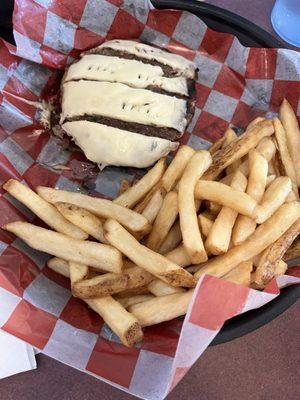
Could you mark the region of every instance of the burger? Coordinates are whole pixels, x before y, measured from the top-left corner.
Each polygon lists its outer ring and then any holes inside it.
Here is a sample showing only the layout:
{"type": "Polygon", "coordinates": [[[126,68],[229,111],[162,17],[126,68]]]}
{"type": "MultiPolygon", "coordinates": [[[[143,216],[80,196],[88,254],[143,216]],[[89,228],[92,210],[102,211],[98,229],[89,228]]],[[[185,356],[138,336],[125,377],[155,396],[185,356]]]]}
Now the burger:
{"type": "Polygon", "coordinates": [[[178,141],[185,131],[193,116],[195,105],[195,83],[197,75],[197,69],[194,63],[181,56],[144,43],[128,40],[112,40],[104,43],[97,47],[82,53],[80,59],[71,64],[65,72],[62,79],[59,102],[53,114],[53,133],[61,138],[71,141],[85,154],[86,158],[102,168],[107,165],[143,168],[149,166],[178,147],[178,141]]]}

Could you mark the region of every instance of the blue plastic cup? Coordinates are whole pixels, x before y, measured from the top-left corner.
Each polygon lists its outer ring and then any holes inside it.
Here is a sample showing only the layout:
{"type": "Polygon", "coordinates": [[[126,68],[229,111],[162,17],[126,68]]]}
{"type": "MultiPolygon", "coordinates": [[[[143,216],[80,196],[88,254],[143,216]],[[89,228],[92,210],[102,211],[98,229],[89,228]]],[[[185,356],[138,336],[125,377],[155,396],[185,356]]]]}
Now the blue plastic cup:
{"type": "Polygon", "coordinates": [[[274,29],[279,36],[284,40],[293,46],[300,47],[300,0],[277,0],[273,8],[271,15],[271,21],[274,29]]]}

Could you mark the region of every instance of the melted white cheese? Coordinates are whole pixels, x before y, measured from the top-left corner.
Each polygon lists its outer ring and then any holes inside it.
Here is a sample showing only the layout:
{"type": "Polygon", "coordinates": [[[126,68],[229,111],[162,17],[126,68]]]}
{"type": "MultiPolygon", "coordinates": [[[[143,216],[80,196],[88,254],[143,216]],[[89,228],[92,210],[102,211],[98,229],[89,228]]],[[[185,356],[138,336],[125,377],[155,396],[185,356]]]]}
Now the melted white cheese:
{"type": "Polygon", "coordinates": [[[135,89],[120,83],[115,83],[88,81],[76,81],[66,82],[63,86],[61,124],[68,118],[84,115],[84,114],[102,116],[126,121],[155,126],[173,128],[180,132],[184,132],[187,123],[186,118],[187,106],[187,102],[184,100],[143,89],[135,89]]]}
{"type": "Polygon", "coordinates": [[[99,81],[118,82],[137,88],[146,88],[152,85],[172,93],[184,95],[188,96],[187,80],[183,77],[168,78],[163,76],[163,71],[161,67],[143,63],[140,61],[124,59],[118,57],[114,57],[101,55],[85,55],[77,62],[70,66],[64,79],[65,82],[73,80],[78,80],[83,79],[99,81]]]}
{"type": "Polygon", "coordinates": [[[67,133],[83,151],[86,157],[95,163],[99,164],[121,166],[131,166],[139,168],[147,167],[151,165],[159,159],[178,147],[178,143],[174,143],[168,140],[154,137],[144,136],[140,134],[122,130],[97,123],[85,121],[75,121],[63,124],[62,127],[67,133]]]}
{"type": "Polygon", "coordinates": [[[196,67],[194,63],[177,54],[167,52],[155,47],[145,44],[138,42],[127,40],[113,40],[104,43],[97,48],[108,48],[121,51],[124,51],[139,57],[142,57],[149,60],[155,60],[162,64],[167,65],[173,68],[179,72],[186,77],[190,78],[194,78],[196,67]]]}

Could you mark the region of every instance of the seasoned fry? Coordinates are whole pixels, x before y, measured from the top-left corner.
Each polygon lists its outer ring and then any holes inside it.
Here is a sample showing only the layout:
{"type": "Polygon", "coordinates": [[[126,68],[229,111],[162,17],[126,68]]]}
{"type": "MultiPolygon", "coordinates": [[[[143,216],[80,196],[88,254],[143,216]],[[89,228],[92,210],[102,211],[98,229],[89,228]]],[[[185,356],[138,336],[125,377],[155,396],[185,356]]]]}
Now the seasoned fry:
{"type": "Polygon", "coordinates": [[[194,193],[196,183],[211,164],[211,157],[209,152],[205,151],[197,151],[187,165],[179,184],[178,200],[180,223],[184,245],[190,257],[193,264],[203,262],[207,260],[207,255],[202,240],[200,230],[198,224],[195,204],[194,193]]]}
{"type": "Polygon", "coordinates": [[[223,148],[213,155],[213,161],[210,167],[202,177],[207,180],[216,178],[223,170],[234,162],[241,159],[245,155],[261,141],[264,137],[271,136],[274,132],[274,128],[271,120],[266,120],[256,124],[237,139],[224,148],[223,148]]]}
{"type": "Polygon", "coordinates": [[[117,301],[110,296],[94,299],[85,300],[88,305],[97,313],[102,317],[107,324],[117,335],[121,340],[124,345],[129,347],[138,342],[142,340],[143,334],[141,327],[137,320],[135,316],[130,313],[117,301]]]}
{"type": "MultiPolygon", "coordinates": [[[[238,137],[232,128],[228,128],[224,134],[225,138],[224,142],[222,146],[224,148],[232,142],[238,137]]],[[[234,162],[226,168],[226,174],[228,175],[231,173],[235,172],[241,163],[241,160],[238,160],[234,162]]]]}
{"type": "Polygon", "coordinates": [[[88,265],[98,269],[117,273],[121,272],[122,266],[122,257],[120,252],[111,246],[89,241],[85,241],[71,238],[62,234],[30,224],[30,223],[18,221],[7,224],[2,228],[13,233],[25,241],[28,245],[37,250],[43,251],[62,259],[88,265]]]}
{"type": "MultiPolygon", "coordinates": [[[[267,161],[259,152],[253,149],[249,153],[248,159],[249,165],[249,175],[247,188],[246,193],[249,195],[259,204],[263,196],[265,190],[268,171],[268,165],[267,161]]],[[[243,215],[239,215],[234,226],[232,234],[232,241],[234,245],[240,244],[255,231],[256,226],[256,222],[252,219],[248,217],[243,215]]]]}
{"type": "Polygon", "coordinates": [[[281,260],[284,254],[294,240],[300,233],[300,218],[279,238],[275,242],[273,238],[273,243],[268,246],[264,251],[261,256],[257,267],[255,273],[255,282],[259,285],[266,285],[274,276],[276,268],[277,263],[281,260]]]}
{"type": "Polygon", "coordinates": [[[289,248],[288,248],[283,257],[283,260],[286,261],[292,260],[300,257],[300,239],[296,240],[295,240],[289,248]]]}
{"type": "Polygon", "coordinates": [[[153,195],[151,199],[141,214],[152,224],[157,216],[158,213],[162,206],[163,202],[163,198],[162,191],[161,189],[157,189],[153,195]]]}
{"type": "Polygon", "coordinates": [[[3,185],[4,189],[19,201],[25,205],[42,220],[48,224],[52,228],[59,232],[76,239],[80,239],[83,240],[88,238],[88,236],[84,231],[68,221],[58,212],[54,206],[50,204],[25,185],[18,181],[13,179],[11,179],[3,185]]]}
{"type": "Polygon", "coordinates": [[[280,107],[279,115],[286,134],[288,149],[292,159],[296,174],[297,181],[297,185],[300,186],[300,135],[298,123],[297,118],[291,106],[288,101],[284,99],[280,107]]]}
{"type": "Polygon", "coordinates": [[[66,277],[66,278],[70,278],[70,270],[68,261],[65,260],[57,257],[54,257],[49,260],[48,259],[47,265],[49,268],[62,275],[66,277]]]}
{"type": "Polygon", "coordinates": [[[166,158],[161,158],[138,182],[133,185],[126,191],[115,199],[112,201],[116,204],[120,205],[124,207],[131,208],[135,206],[160,180],[166,168],[166,158]]]}
{"type": "Polygon", "coordinates": [[[212,144],[208,150],[212,156],[215,153],[222,147],[225,140],[225,136],[223,135],[222,137],[212,144]]]}
{"type": "Polygon", "coordinates": [[[147,285],[155,278],[150,273],[143,269],[136,266],[127,268],[121,274],[109,273],[94,277],[94,278],[82,280],[74,285],[72,289],[74,296],[84,299],[87,298],[96,298],[118,293],[127,289],[133,289],[147,285]]]}
{"type": "Polygon", "coordinates": [[[167,235],[178,216],[178,196],[176,192],[170,191],[165,197],[161,208],[158,213],[153,225],[152,230],[147,239],[146,244],[147,247],[155,251],[159,250],[167,235]]]}
{"type": "Polygon", "coordinates": [[[214,221],[213,221],[203,214],[203,213],[198,215],[198,220],[200,227],[201,232],[205,238],[206,237],[207,237],[211,228],[213,225],[214,221]]]}
{"type": "Polygon", "coordinates": [[[272,175],[268,175],[266,181],[266,188],[268,188],[271,183],[276,179],[276,175],[274,174],[272,175]]]}
{"type": "MultiPolygon", "coordinates": [[[[210,230],[205,243],[205,247],[208,252],[214,255],[216,255],[224,253],[228,250],[231,238],[232,233],[232,229],[237,218],[238,214],[235,210],[225,206],[221,210],[213,224],[210,230]]],[[[247,186],[247,178],[238,170],[234,175],[232,180],[231,187],[235,190],[242,192],[244,192],[247,186]]]]}
{"type": "Polygon", "coordinates": [[[291,179],[293,191],[297,198],[299,198],[298,192],[297,181],[296,171],[290,153],[289,154],[287,139],[285,131],[279,119],[277,118],[273,118],[273,122],[275,131],[275,135],[282,164],[284,171],[284,175],[288,176],[291,179]]]}
{"type": "Polygon", "coordinates": [[[130,307],[129,306],[129,311],[137,318],[142,327],[154,325],[159,323],[173,319],[186,314],[189,304],[193,294],[193,290],[190,290],[184,293],[177,293],[159,297],[153,299],[142,303],[136,304],[130,307]]]}
{"type": "Polygon", "coordinates": [[[243,261],[252,259],[256,255],[260,253],[281,236],[289,229],[300,216],[300,203],[296,202],[291,202],[282,205],[270,218],[257,228],[253,234],[242,243],[240,245],[233,247],[225,254],[218,256],[210,261],[203,267],[194,275],[197,279],[204,273],[216,276],[221,277],[230,271],[237,265],[243,261]]]}
{"type": "Polygon", "coordinates": [[[70,276],[72,291],[73,293],[73,287],[76,283],[81,281],[85,279],[87,276],[89,272],[88,267],[87,265],[71,262],[69,262],[69,266],[70,276]]]}
{"type": "Polygon", "coordinates": [[[153,251],[142,245],[115,220],[107,220],[104,227],[105,231],[105,236],[108,241],[135,263],[135,264],[151,273],[160,279],[174,286],[192,287],[195,285],[193,277],[181,267],[170,261],[165,257],[153,251]]]}
{"type": "Polygon", "coordinates": [[[174,287],[164,282],[159,279],[155,279],[148,285],[148,289],[150,293],[151,293],[157,297],[175,293],[181,293],[186,291],[182,288],[178,287],[174,287]]]}
{"type": "Polygon", "coordinates": [[[80,228],[89,235],[95,238],[102,243],[107,243],[104,237],[102,221],[96,216],[85,209],[72,204],[60,202],[55,204],[56,207],[61,214],[69,221],[80,228]]]}
{"type": "Polygon", "coordinates": [[[122,194],[129,189],[131,185],[129,181],[126,179],[122,179],[119,189],[118,195],[120,196],[122,194]]]}
{"type": "Polygon", "coordinates": [[[180,246],[165,254],[164,255],[166,258],[178,265],[182,267],[184,267],[190,265],[191,263],[190,257],[187,252],[184,246],[185,245],[180,245],[180,246]]]}
{"type": "Polygon", "coordinates": [[[164,189],[168,192],[172,190],[175,186],[178,181],[181,177],[186,166],[190,160],[193,155],[195,154],[195,150],[190,147],[186,145],[182,145],[179,149],[167,169],[163,176],[162,181],[162,185],[164,189]]]}
{"type": "Polygon", "coordinates": [[[246,129],[246,130],[250,129],[256,124],[265,120],[265,118],[261,117],[256,117],[254,120],[249,123],[246,129]]]}
{"type": "Polygon", "coordinates": [[[179,221],[176,221],[170,230],[159,250],[160,255],[161,254],[165,254],[177,247],[182,240],[182,236],[179,221]]]}
{"type": "Polygon", "coordinates": [[[59,190],[47,187],[39,186],[37,189],[38,194],[47,201],[53,204],[55,203],[64,202],[79,206],[102,218],[113,218],[129,229],[134,232],[141,232],[149,230],[149,223],[145,217],[131,210],[105,199],[96,198],[79,193],[70,192],[62,190],[59,190]]]}
{"type": "Polygon", "coordinates": [[[251,261],[246,261],[241,263],[235,268],[225,275],[222,277],[225,279],[235,283],[247,286],[250,286],[251,282],[251,272],[253,268],[253,265],[251,261]]]}
{"type": "Polygon", "coordinates": [[[224,206],[231,208],[239,213],[244,215],[251,216],[256,205],[256,201],[251,197],[245,193],[236,190],[224,184],[219,182],[211,181],[199,180],[196,186],[195,191],[195,197],[213,201],[218,203],[224,206]]]}
{"type": "Polygon", "coordinates": [[[292,186],[290,178],[286,177],[278,177],[271,183],[269,187],[264,194],[262,199],[261,204],[257,205],[253,213],[253,217],[258,224],[260,224],[267,220],[285,201],[288,195],[292,191],[292,186]]]}
{"type": "Polygon", "coordinates": [[[140,303],[153,299],[155,297],[151,294],[145,294],[143,295],[139,295],[128,297],[121,298],[117,296],[114,297],[115,299],[116,300],[126,309],[132,305],[140,303]]]}

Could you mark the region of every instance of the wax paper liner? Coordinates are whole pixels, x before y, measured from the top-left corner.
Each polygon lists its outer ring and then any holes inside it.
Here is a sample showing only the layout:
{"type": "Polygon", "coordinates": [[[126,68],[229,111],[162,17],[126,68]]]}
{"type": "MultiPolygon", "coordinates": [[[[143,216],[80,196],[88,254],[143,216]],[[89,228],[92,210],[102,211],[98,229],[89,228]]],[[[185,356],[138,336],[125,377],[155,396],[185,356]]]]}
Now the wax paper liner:
{"type": "MultiPolygon", "coordinates": [[[[235,126],[240,133],[250,120],[259,115],[273,115],[278,109],[283,97],[287,98],[299,116],[300,71],[300,53],[288,50],[245,48],[231,35],[212,31],[194,15],[182,11],[154,10],[147,1],[93,0],[15,0],[14,32],[17,48],[1,41],[0,52],[0,176],[1,186],[9,177],[24,181],[33,188],[40,184],[80,191],[110,198],[116,196],[122,177],[133,181],[143,174],[140,170],[110,167],[100,172],[88,163],[81,153],[64,151],[54,138],[49,136],[38,123],[39,102],[56,93],[60,71],[83,50],[114,38],[136,38],[163,46],[196,62],[199,68],[195,117],[181,140],[198,149],[207,147],[221,136],[228,126],[235,126]]],[[[145,329],[145,337],[142,343],[130,349],[123,346],[102,320],[79,300],[71,297],[68,280],[47,268],[46,263],[49,256],[33,250],[12,235],[0,230],[0,325],[2,329],[22,339],[48,355],[135,395],[147,399],[163,399],[180,380],[217,334],[226,320],[241,313],[261,306],[277,296],[281,287],[299,282],[299,268],[292,268],[289,274],[273,280],[263,293],[212,277],[206,276],[200,280],[188,312],[183,322],[179,319],[145,329]]],[[[0,209],[0,224],[15,220],[26,220],[41,224],[34,215],[16,201],[1,188],[0,209]]]]}

